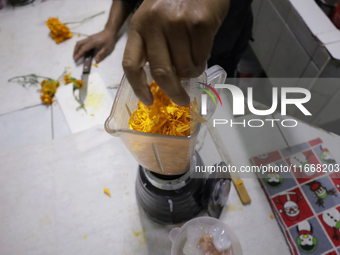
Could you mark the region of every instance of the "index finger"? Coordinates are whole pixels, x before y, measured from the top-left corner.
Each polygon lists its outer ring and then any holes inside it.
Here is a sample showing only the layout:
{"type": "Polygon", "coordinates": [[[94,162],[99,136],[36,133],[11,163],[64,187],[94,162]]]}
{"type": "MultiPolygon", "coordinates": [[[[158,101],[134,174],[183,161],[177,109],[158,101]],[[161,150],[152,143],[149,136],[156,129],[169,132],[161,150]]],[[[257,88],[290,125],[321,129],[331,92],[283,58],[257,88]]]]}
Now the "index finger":
{"type": "Polygon", "coordinates": [[[146,76],[145,72],[143,68],[145,64],[144,44],[142,39],[136,30],[132,30],[129,35],[124,54],[123,61],[123,68],[127,78],[131,85],[133,89],[136,96],[146,105],[153,105],[153,97],[149,87],[147,83],[146,76]]]}
{"type": "Polygon", "coordinates": [[[164,34],[155,32],[146,36],[146,40],[147,58],[149,62],[150,66],[151,73],[154,79],[159,86],[169,97],[173,102],[181,106],[187,106],[190,102],[190,98],[181,84],[179,78],[174,71],[167,42],[164,34]]]}
{"type": "Polygon", "coordinates": [[[84,44],[88,41],[88,38],[81,40],[77,42],[75,47],[74,49],[73,56],[74,60],[77,60],[76,56],[78,55],[79,51],[84,44]]]}

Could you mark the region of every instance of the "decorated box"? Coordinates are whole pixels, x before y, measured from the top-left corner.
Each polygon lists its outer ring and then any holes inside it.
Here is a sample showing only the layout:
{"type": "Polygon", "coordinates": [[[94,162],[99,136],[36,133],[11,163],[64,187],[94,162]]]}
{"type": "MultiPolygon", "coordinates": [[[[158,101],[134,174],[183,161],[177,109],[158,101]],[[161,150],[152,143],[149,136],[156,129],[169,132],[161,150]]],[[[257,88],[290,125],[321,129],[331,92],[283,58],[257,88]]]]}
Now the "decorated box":
{"type": "Polygon", "coordinates": [[[333,255],[340,254],[340,172],[339,165],[334,159],[331,153],[323,143],[321,139],[314,139],[314,140],[287,148],[258,156],[251,159],[252,163],[257,166],[267,170],[258,174],[260,181],[270,203],[276,218],[284,234],[292,254],[324,254],[333,255]]]}

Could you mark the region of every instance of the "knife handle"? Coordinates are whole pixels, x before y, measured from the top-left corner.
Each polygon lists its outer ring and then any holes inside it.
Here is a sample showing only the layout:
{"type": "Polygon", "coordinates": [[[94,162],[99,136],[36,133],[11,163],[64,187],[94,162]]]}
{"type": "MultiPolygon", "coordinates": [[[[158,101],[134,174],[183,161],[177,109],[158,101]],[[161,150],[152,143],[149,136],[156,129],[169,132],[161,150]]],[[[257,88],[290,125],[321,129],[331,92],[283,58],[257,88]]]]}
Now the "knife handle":
{"type": "Polygon", "coordinates": [[[83,72],[84,73],[90,73],[92,62],[93,56],[94,58],[95,49],[91,49],[93,50],[87,51],[84,55],[83,72]]]}

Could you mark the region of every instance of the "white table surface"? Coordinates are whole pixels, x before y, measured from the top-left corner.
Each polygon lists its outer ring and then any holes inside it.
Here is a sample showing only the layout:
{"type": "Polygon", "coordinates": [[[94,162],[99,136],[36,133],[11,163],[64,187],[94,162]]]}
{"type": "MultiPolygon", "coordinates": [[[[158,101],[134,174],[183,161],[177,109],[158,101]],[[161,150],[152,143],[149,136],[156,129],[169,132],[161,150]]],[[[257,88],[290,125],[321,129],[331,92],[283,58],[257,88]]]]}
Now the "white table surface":
{"type": "MultiPolygon", "coordinates": [[[[1,60],[0,101],[0,254],[146,254],[155,255],[170,254],[171,243],[167,236],[172,226],[164,226],[151,222],[137,206],[134,191],[134,186],[137,163],[117,138],[110,137],[100,126],[72,135],[62,113],[57,104],[50,106],[41,105],[36,87],[23,88],[16,83],[6,83],[9,78],[16,75],[34,73],[54,77],[59,75],[65,66],[70,66],[73,74],[80,77],[81,67],[76,67],[72,59],[72,53],[77,37],[57,46],[48,36],[48,30],[44,23],[48,17],[59,16],[61,20],[81,19],[94,13],[109,9],[111,1],[84,1],[49,1],[19,8],[6,8],[0,11],[0,36],[9,40],[0,40],[1,60]],[[103,192],[104,187],[111,191],[112,198],[107,197],[103,192]]],[[[290,254],[276,220],[269,217],[273,213],[257,179],[247,178],[243,180],[252,200],[251,205],[243,206],[233,186],[230,196],[221,218],[234,230],[240,240],[244,254],[271,254],[274,249],[283,255],[290,254]]],[[[243,128],[233,129],[223,126],[217,128],[235,166],[250,165],[249,158],[260,154],[287,147],[285,140],[291,145],[307,141],[318,137],[322,138],[339,163],[340,161],[340,137],[300,122],[296,129],[282,128],[282,134],[277,128],[255,129],[243,128]]],[[[99,65],[98,71],[108,87],[118,84],[122,75],[121,60],[127,35],[125,33],[118,43],[113,54],[99,65]]],[[[222,161],[208,132],[200,153],[206,165],[222,161]]],[[[105,25],[107,13],[77,28],[77,32],[90,34],[99,31],[105,25]]],[[[228,119],[229,108],[218,108],[216,115],[224,111],[228,119]]],[[[249,115],[239,119],[253,117],[249,115]]]]}
{"type": "MultiPolygon", "coordinates": [[[[62,22],[73,21],[78,21],[105,10],[105,13],[81,25],[70,25],[70,30],[89,35],[96,33],[102,30],[106,23],[112,1],[100,0],[94,2],[89,0],[45,1],[36,0],[33,4],[14,8],[8,5],[0,11],[0,57],[1,61],[0,66],[1,73],[0,80],[0,141],[0,149],[13,148],[31,143],[34,136],[37,141],[45,141],[71,133],[65,124],[64,119],[60,117],[61,113],[57,103],[50,107],[41,106],[41,102],[38,90],[40,86],[28,86],[24,89],[20,84],[7,82],[11,77],[33,73],[57,79],[62,73],[66,67],[70,67],[70,71],[73,77],[80,78],[82,70],[82,65],[76,65],[73,60],[73,50],[77,41],[85,38],[74,34],[73,38],[57,45],[49,36],[49,29],[44,22],[50,17],[58,17],[62,22]],[[46,124],[36,126],[35,119],[24,116],[32,112],[41,117],[40,121],[46,124]],[[31,109],[24,110],[25,114],[8,122],[8,114],[16,112],[16,116],[20,116],[20,112],[27,108],[31,109]],[[25,136],[18,138],[18,134],[25,127],[25,136]],[[34,126],[42,132],[34,133],[35,129],[28,127],[34,126]]],[[[101,77],[107,87],[115,87],[119,84],[123,74],[121,63],[127,38],[127,24],[125,24],[121,32],[121,36],[117,43],[114,51],[109,58],[100,63],[98,68],[92,67],[101,77]]],[[[109,91],[114,99],[116,90],[111,88],[109,91]]]]}

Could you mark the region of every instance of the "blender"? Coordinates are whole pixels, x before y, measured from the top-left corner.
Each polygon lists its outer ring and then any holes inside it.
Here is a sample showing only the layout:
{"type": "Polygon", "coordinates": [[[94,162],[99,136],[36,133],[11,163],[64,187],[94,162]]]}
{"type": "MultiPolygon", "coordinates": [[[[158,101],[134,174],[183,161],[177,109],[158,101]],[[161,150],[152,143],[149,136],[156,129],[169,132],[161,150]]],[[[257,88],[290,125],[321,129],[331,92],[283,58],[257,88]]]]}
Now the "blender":
{"type": "MultiPolygon", "coordinates": [[[[124,75],[118,89],[110,115],[105,123],[105,128],[108,133],[114,136],[119,137],[139,164],[136,181],[136,195],[138,203],[153,221],[163,224],[175,224],[187,221],[195,217],[204,209],[211,216],[217,219],[220,215],[228,197],[230,188],[230,178],[220,178],[219,173],[212,174],[194,171],[196,166],[205,166],[195,147],[198,134],[200,130],[201,124],[197,123],[194,131],[188,136],[176,136],[141,132],[130,129],[128,124],[131,115],[137,107],[138,99],[135,95],[125,75],[124,75]]],[[[206,70],[203,74],[196,78],[182,79],[181,82],[192,102],[196,97],[199,108],[201,104],[202,90],[196,88],[208,84],[213,87],[217,84],[225,83],[226,73],[221,67],[216,65],[206,70]]],[[[207,114],[203,117],[208,120],[217,108],[212,99],[207,99],[207,114]]],[[[153,79],[148,64],[144,67],[148,84],[152,83],[153,79]]]]}

